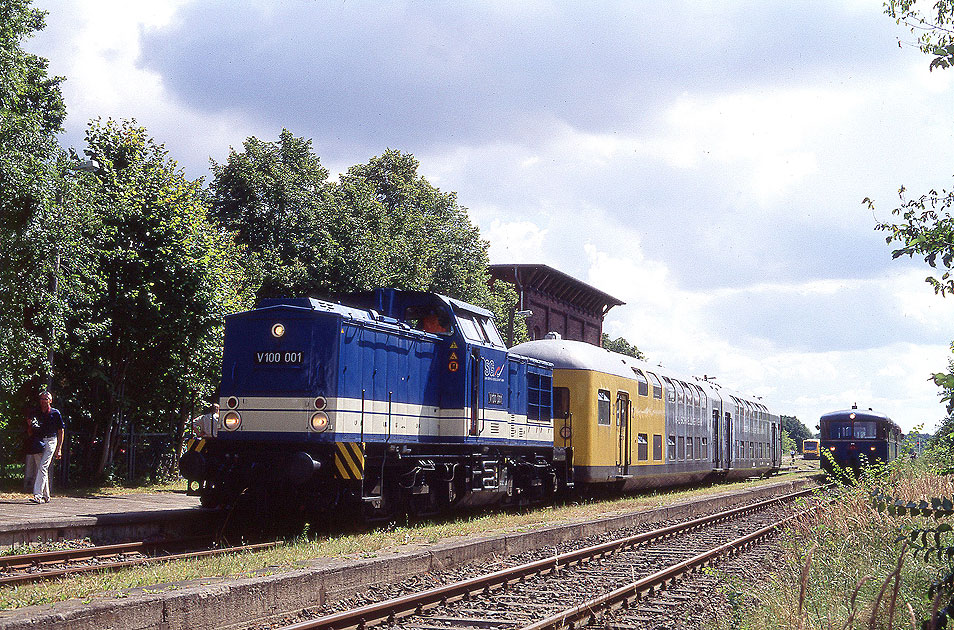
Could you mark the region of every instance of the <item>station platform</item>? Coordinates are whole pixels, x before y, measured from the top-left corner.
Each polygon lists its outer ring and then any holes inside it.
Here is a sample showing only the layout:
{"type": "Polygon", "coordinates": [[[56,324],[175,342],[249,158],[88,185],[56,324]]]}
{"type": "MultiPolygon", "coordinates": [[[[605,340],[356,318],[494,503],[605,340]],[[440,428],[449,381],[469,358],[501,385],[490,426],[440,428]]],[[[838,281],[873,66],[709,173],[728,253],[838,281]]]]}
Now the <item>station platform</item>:
{"type": "Polygon", "coordinates": [[[191,530],[208,525],[218,513],[201,508],[198,497],[188,496],[183,492],[162,492],[158,493],[99,494],[79,497],[71,496],[54,496],[49,503],[34,504],[30,500],[30,495],[4,495],[0,500],[0,548],[31,542],[89,538],[98,544],[135,539],[188,535],[191,530]]]}

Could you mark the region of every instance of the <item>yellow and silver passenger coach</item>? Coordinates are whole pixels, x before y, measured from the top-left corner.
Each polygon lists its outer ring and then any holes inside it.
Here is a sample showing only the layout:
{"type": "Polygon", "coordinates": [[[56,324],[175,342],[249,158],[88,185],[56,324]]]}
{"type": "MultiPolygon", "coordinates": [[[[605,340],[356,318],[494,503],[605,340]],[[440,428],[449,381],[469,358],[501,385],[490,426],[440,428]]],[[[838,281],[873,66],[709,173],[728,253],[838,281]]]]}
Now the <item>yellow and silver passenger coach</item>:
{"type": "Polygon", "coordinates": [[[586,343],[560,339],[544,339],[517,345],[511,352],[553,363],[553,413],[555,446],[571,449],[574,484],[585,486],[605,485],[625,490],[689,483],[711,478],[744,478],[777,472],[781,462],[780,420],[757,397],[740,394],[704,378],[691,377],[586,343]]]}

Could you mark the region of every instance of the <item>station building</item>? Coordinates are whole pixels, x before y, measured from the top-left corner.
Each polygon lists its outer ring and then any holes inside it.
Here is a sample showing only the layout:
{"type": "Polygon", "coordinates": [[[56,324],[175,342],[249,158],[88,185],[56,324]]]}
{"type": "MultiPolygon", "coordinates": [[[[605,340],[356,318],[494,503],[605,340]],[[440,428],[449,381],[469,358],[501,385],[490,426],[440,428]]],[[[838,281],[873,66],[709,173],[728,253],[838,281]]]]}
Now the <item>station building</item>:
{"type": "MultiPolygon", "coordinates": [[[[488,267],[491,287],[497,281],[507,282],[514,286],[519,297],[517,308],[510,315],[512,319],[522,312],[525,317],[530,338],[534,340],[542,338],[549,332],[559,333],[562,338],[600,345],[604,317],[612,307],[625,304],[624,302],[560,271],[543,264],[495,264],[488,267]]],[[[497,323],[508,344],[512,346],[512,322],[505,321],[497,323]]]]}

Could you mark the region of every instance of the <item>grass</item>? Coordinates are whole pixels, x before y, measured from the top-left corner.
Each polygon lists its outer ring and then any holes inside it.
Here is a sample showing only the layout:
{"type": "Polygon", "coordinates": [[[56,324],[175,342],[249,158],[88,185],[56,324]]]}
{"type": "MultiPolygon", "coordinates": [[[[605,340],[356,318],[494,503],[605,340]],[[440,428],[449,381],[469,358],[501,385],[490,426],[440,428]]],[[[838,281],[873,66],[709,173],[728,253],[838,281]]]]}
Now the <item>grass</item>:
{"type": "MultiPolygon", "coordinates": [[[[94,597],[118,598],[127,596],[122,592],[129,588],[176,589],[174,582],[189,580],[212,580],[250,576],[262,571],[273,573],[304,566],[312,559],[353,555],[368,558],[383,550],[406,545],[430,544],[445,539],[470,535],[524,531],[549,525],[654,508],[663,505],[733,489],[755,487],[779,481],[777,476],[769,479],[642,494],[606,500],[590,500],[527,511],[490,511],[471,516],[418,524],[397,525],[313,539],[300,538],[279,547],[258,552],[157,564],[109,573],[89,574],[47,583],[0,588],[0,611],[76,598],[87,599],[94,597]]],[[[810,467],[797,476],[817,471],[817,462],[814,470],[810,467]]],[[[781,479],[792,479],[791,474],[781,479]]]]}
{"type": "MultiPolygon", "coordinates": [[[[929,586],[939,573],[939,568],[902,551],[899,535],[913,527],[929,527],[937,524],[921,517],[892,517],[872,507],[870,492],[875,486],[886,486],[892,495],[909,500],[954,495],[954,482],[951,477],[935,474],[922,465],[903,462],[888,475],[845,489],[842,499],[813,516],[804,518],[782,536],[782,559],[770,580],[761,584],[744,586],[745,602],[715,626],[724,629],[788,629],[811,630],[861,628],[879,629],[920,627],[920,620],[930,613],[931,603],[925,596],[929,586]]],[[[737,583],[726,590],[737,596],[743,587],[737,583]]]]}

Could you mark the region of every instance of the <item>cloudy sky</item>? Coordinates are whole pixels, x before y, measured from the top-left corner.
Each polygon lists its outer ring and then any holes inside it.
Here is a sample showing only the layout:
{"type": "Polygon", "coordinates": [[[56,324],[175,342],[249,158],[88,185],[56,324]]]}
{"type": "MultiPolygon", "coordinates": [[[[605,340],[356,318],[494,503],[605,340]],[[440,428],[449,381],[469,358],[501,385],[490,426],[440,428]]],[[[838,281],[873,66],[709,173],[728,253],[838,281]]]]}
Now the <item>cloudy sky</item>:
{"type": "Polygon", "coordinates": [[[309,139],[334,174],[393,147],[416,155],[423,175],[444,191],[455,191],[490,244],[491,262],[547,263],[627,302],[611,311],[604,326],[609,335],[627,337],[656,362],[760,395],[778,413],[796,415],[813,429],[820,413],[857,404],[889,413],[907,431],[920,424],[930,431],[945,414],[928,374],[946,369],[954,330],[954,298],[938,298],[926,283],[924,261],[894,260],[875,222],[890,219],[900,185],[916,193],[954,185],[954,70],[930,72],[910,33],[882,14],[879,0],[622,2],[476,2],[264,0],[36,0],[49,13],[47,29],[29,42],[28,49],[51,60],[51,72],[68,77],[64,89],[69,114],[63,144],[81,149],[86,122],[93,117],[136,118],[194,178],[209,175],[209,158],[221,161],[249,135],[274,141],[283,127],[309,139]],[[861,202],[866,196],[877,202],[874,214],[861,202]]]}

